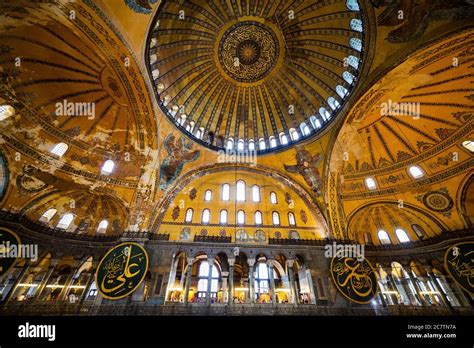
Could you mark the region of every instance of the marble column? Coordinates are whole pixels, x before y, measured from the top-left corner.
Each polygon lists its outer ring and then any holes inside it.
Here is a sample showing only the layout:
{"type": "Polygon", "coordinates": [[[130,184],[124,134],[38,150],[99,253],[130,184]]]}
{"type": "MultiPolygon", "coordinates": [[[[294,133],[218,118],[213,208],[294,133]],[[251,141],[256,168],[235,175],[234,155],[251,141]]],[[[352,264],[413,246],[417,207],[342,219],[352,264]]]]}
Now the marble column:
{"type": "Polygon", "coordinates": [[[228,294],[227,285],[229,272],[227,272],[223,271],[222,273],[221,271],[222,283],[222,287],[221,285],[222,293],[222,303],[224,303],[228,302],[228,294]]]}
{"type": "Polygon", "coordinates": [[[167,288],[165,295],[165,298],[164,302],[166,303],[168,300],[168,295],[170,291],[170,290],[174,289],[175,285],[176,272],[179,259],[176,259],[176,254],[173,254],[168,281],[167,288]]]}
{"type": "Polygon", "coordinates": [[[249,266],[249,285],[248,287],[249,291],[250,303],[255,303],[255,292],[254,288],[255,284],[254,270],[255,260],[254,258],[250,258],[246,260],[249,266]]]}
{"type": "Polygon", "coordinates": [[[62,290],[59,296],[58,297],[58,301],[62,301],[66,300],[67,295],[70,287],[73,283],[74,279],[74,275],[75,275],[78,269],[79,266],[80,265],[75,262],[70,273],[67,277],[62,290]]]}
{"type": "Polygon", "coordinates": [[[214,258],[208,258],[209,271],[208,275],[208,279],[206,297],[206,304],[209,305],[211,304],[211,299],[212,281],[212,273],[214,265],[214,258]]]}
{"type": "Polygon", "coordinates": [[[274,260],[267,260],[268,269],[269,273],[270,281],[270,293],[272,301],[272,305],[275,306],[276,304],[275,284],[274,276],[273,272],[274,268],[274,260]]]}
{"type": "Polygon", "coordinates": [[[5,304],[10,301],[11,298],[16,291],[18,284],[20,284],[23,279],[27,273],[29,269],[31,264],[31,260],[27,260],[20,273],[14,282],[10,290],[1,303],[5,304]]]}
{"type": "Polygon", "coordinates": [[[454,310],[451,304],[443,290],[437,280],[435,275],[432,272],[432,268],[429,266],[425,266],[426,273],[439,294],[445,306],[447,306],[451,311],[455,311],[454,310]]]}
{"type": "Polygon", "coordinates": [[[91,269],[89,277],[85,285],[85,287],[83,292],[81,295],[79,302],[80,305],[82,305],[86,299],[89,291],[89,289],[93,282],[95,277],[94,274],[95,267],[91,269]]]}
{"type": "Polygon", "coordinates": [[[298,299],[295,288],[295,281],[293,265],[294,265],[294,260],[287,260],[287,264],[289,279],[291,302],[292,303],[296,306],[298,306],[298,299]]]}
{"type": "Polygon", "coordinates": [[[233,281],[234,271],[235,259],[233,258],[229,258],[228,261],[229,267],[228,286],[228,305],[232,305],[233,303],[233,281]]]}
{"type": "Polygon", "coordinates": [[[409,266],[408,265],[405,269],[413,286],[416,292],[416,298],[421,305],[424,306],[429,306],[429,305],[426,301],[425,297],[424,296],[421,292],[423,291],[420,287],[418,283],[413,275],[412,268],[409,266]]]}
{"type": "Polygon", "coordinates": [[[188,303],[188,298],[191,280],[192,270],[193,265],[194,261],[194,258],[187,258],[187,263],[188,267],[187,271],[186,280],[185,292],[184,295],[183,302],[186,306],[188,303]]]}

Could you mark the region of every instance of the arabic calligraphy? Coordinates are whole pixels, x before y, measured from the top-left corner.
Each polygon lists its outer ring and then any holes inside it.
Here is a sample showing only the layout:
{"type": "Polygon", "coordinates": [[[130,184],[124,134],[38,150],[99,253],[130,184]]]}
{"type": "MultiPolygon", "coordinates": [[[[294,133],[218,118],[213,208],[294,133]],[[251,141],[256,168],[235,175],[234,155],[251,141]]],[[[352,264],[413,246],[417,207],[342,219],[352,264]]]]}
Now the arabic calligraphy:
{"type": "Polygon", "coordinates": [[[96,277],[96,283],[101,294],[104,298],[111,299],[119,299],[127,296],[136,290],[143,280],[148,268],[148,256],[145,249],[141,245],[134,243],[124,243],[115,247],[108,252],[101,261],[97,270],[96,277]]]}
{"type": "Polygon", "coordinates": [[[376,295],[378,291],[378,287],[376,275],[369,261],[365,259],[359,262],[357,258],[345,257],[335,257],[332,259],[330,269],[333,280],[338,290],[347,298],[356,303],[363,304],[370,302],[376,295]]]}
{"type": "Polygon", "coordinates": [[[445,266],[451,276],[456,282],[460,286],[465,290],[471,293],[474,293],[474,242],[464,242],[452,246],[446,251],[445,258],[445,266]]]}

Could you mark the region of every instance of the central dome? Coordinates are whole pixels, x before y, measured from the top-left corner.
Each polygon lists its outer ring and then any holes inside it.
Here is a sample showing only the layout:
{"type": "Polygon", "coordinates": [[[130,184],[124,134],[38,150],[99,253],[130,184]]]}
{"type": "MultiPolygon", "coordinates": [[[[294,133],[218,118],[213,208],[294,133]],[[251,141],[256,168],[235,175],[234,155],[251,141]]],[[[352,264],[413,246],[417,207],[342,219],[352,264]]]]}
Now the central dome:
{"type": "Polygon", "coordinates": [[[252,82],[260,80],[267,75],[275,66],[279,53],[279,46],[277,38],[270,28],[257,22],[250,21],[246,21],[235,24],[224,33],[219,45],[219,61],[222,67],[229,76],[234,79],[241,82],[252,82]]]}
{"type": "Polygon", "coordinates": [[[364,48],[363,22],[358,2],[354,0],[327,3],[314,0],[299,1],[289,7],[286,0],[268,1],[258,0],[251,2],[237,0],[228,2],[195,0],[183,2],[162,1],[155,17],[153,26],[148,38],[148,66],[160,107],[182,132],[197,142],[212,149],[253,150],[264,153],[287,147],[316,135],[329,125],[346,100],[357,81],[360,70],[364,48]]]}

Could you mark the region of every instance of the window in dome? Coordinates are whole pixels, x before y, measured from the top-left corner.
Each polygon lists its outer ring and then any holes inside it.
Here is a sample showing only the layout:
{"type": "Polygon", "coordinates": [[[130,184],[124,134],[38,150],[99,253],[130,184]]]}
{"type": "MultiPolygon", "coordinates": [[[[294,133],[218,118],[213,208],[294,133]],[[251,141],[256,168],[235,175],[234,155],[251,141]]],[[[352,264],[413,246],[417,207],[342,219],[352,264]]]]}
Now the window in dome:
{"type": "Polygon", "coordinates": [[[204,209],[202,213],[202,223],[204,224],[208,224],[210,221],[210,210],[208,209],[204,209]]]}
{"type": "Polygon", "coordinates": [[[187,118],[187,115],[183,114],[180,117],[179,123],[182,127],[185,123],[187,118]]]}
{"type": "Polygon", "coordinates": [[[222,200],[225,201],[229,201],[230,199],[230,185],[228,184],[223,184],[222,187],[222,200]]]}
{"type": "Polygon", "coordinates": [[[206,190],[204,196],[204,200],[207,201],[211,201],[212,197],[212,191],[210,190],[206,190]]]}
{"type": "Polygon", "coordinates": [[[204,134],[204,129],[205,128],[201,127],[196,131],[196,136],[198,139],[202,139],[204,134]]]}
{"type": "Polygon", "coordinates": [[[236,200],[239,201],[245,201],[246,199],[246,193],[245,182],[241,180],[238,180],[236,186],[236,200]]]}
{"type": "Polygon", "coordinates": [[[340,105],[338,101],[333,97],[329,97],[327,100],[328,104],[332,109],[332,110],[336,110],[340,105]]]}
{"type": "Polygon", "coordinates": [[[14,115],[15,113],[15,109],[10,105],[0,105],[0,121],[2,121],[14,115]]]}
{"type": "Polygon", "coordinates": [[[220,224],[227,224],[228,222],[228,214],[227,210],[224,209],[220,211],[220,218],[219,220],[220,224]]]}
{"type": "Polygon", "coordinates": [[[357,70],[359,66],[359,58],[356,57],[352,55],[349,55],[349,56],[345,58],[348,65],[357,70]]]}
{"type": "Polygon", "coordinates": [[[336,87],[336,91],[339,96],[343,99],[348,93],[348,90],[344,87],[340,85],[339,85],[337,86],[336,87]]]}
{"type": "Polygon", "coordinates": [[[237,144],[237,149],[240,151],[244,151],[244,140],[240,139],[239,140],[237,144]]]}
{"type": "Polygon", "coordinates": [[[422,169],[418,166],[412,166],[409,168],[409,172],[411,176],[415,179],[416,179],[420,178],[424,176],[424,173],[422,169]]]}
{"type": "Polygon", "coordinates": [[[352,84],[353,83],[355,79],[354,75],[353,75],[349,72],[348,71],[344,71],[342,75],[344,79],[348,84],[352,84]]]}
{"type": "Polygon", "coordinates": [[[405,243],[410,242],[410,240],[407,234],[404,230],[399,228],[400,229],[396,229],[396,232],[395,230],[398,239],[400,242],[401,243],[405,243]]]}
{"type": "Polygon", "coordinates": [[[411,226],[413,230],[419,239],[424,239],[426,236],[426,234],[424,230],[421,226],[417,224],[414,224],[411,226]]]}
{"type": "Polygon", "coordinates": [[[351,38],[349,41],[349,45],[355,50],[361,52],[362,50],[362,40],[357,38],[351,38]]]}
{"type": "Polygon", "coordinates": [[[58,223],[56,227],[60,229],[64,229],[64,230],[68,229],[72,222],[74,218],[73,214],[69,213],[63,215],[58,223]]]}
{"type": "Polygon", "coordinates": [[[321,107],[320,106],[319,113],[323,119],[325,121],[329,120],[331,116],[331,114],[325,109],[327,108],[321,107]]]}
{"type": "Polygon", "coordinates": [[[255,185],[253,185],[252,188],[252,198],[253,202],[260,202],[260,190],[259,186],[255,185]]]}
{"type": "Polygon", "coordinates": [[[270,136],[269,140],[270,144],[270,147],[273,148],[277,147],[277,142],[274,136],[270,136]]]}
{"type": "Polygon", "coordinates": [[[357,0],[347,0],[346,5],[349,10],[354,11],[360,11],[360,8],[357,0]]]}
{"type": "Polygon", "coordinates": [[[262,138],[260,139],[259,140],[259,149],[261,150],[265,150],[266,148],[266,144],[264,139],[262,138]]]}
{"type": "Polygon", "coordinates": [[[294,226],[296,225],[295,217],[294,213],[290,212],[289,211],[288,216],[289,225],[294,226]]]}
{"type": "Polygon", "coordinates": [[[176,118],[177,114],[179,110],[179,106],[178,105],[174,105],[169,111],[172,116],[176,118]]]}
{"type": "Polygon", "coordinates": [[[270,195],[270,202],[273,204],[277,204],[277,196],[275,192],[271,192],[270,195]]]}
{"type": "Polygon", "coordinates": [[[102,220],[99,224],[96,232],[99,233],[105,233],[108,227],[108,221],[104,219],[105,220],[102,220]]]}
{"type": "Polygon", "coordinates": [[[237,214],[237,224],[241,225],[245,224],[245,212],[243,210],[239,210],[237,214]]]}
{"type": "Polygon", "coordinates": [[[160,73],[159,69],[154,69],[152,72],[152,74],[153,80],[157,80],[159,77],[160,73]]]}
{"type": "Polygon", "coordinates": [[[462,143],[462,146],[472,153],[474,153],[474,141],[468,140],[467,140],[462,143]]]}
{"type": "Polygon", "coordinates": [[[383,230],[380,230],[378,233],[378,237],[381,244],[384,245],[391,244],[391,242],[389,236],[387,232],[383,230]]]}
{"type": "Polygon", "coordinates": [[[227,142],[227,144],[226,148],[229,150],[233,150],[234,146],[234,140],[230,138],[229,138],[227,142]]]}
{"type": "Polygon", "coordinates": [[[52,208],[50,209],[49,209],[45,212],[43,214],[40,218],[39,220],[43,222],[49,222],[54,216],[57,212],[57,209],[52,208]]]}
{"type": "Polygon", "coordinates": [[[255,144],[254,140],[249,140],[249,142],[248,147],[249,151],[255,151],[255,144]]]}
{"type": "Polygon", "coordinates": [[[370,190],[375,190],[377,187],[375,180],[372,178],[366,178],[365,181],[366,187],[370,190]]]}
{"type": "Polygon", "coordinates": [[[192,132],[195,124],[194,121],[190,121],[187,125],[186,127],[186,131],[191,132],[192,132]]]}
{"type": "Polygon", "coordinates": [[[283,146],[284,145],[288,144],[288,139],[286,135],[287,134],[281,133],[280,134],[280,142],[283,146]]]}
{"type": "Polygon", "coordinates": [[[107,160],[103,165],[101,171],[102,174],[107,175],[111,174],[113,172],[115,164],[114,163],[112,160],[107,160]]]}
{"type": "Polygon", "coordinates": [[[263,223],[262,218],[262,213],[260,211],[256,211],[254,215],[254,219],[255,225],[261,225],[263,223]]]}
{"type": "Polygon", "coordinates": [[[280,217],[278,212],[274,211],[272,214],[273,225],[280,225],[280,217]]]}
{"type": "Polygon", "coordinates": [[[297,131],[295,130],[297,129],[291,128],[289,131],[290,136],[291,140],[296,141],[299,139],[299,135],[297,131]]]}
{"type": "Polygon", "coordinates": [[[157,89],[160,94],[165,88],[165,85],[163,83],[159,83],[157,86],[157,89]]]}
{"type": "Polygon", "coordinates": [[[351,18],[350,24],[350,28],[355,31],[362,32],[363,30],[362,21],[359,19],[354,19],[356,18],[352,19],[351,18]]]}
{"type": "Polygon", "coordinates": [[[311,116],[310,119],[311,124],[315,130],[316,129],[317,129],[321,127],[321,123],[319,121],[316,116],[311,116]]]}
{"type": "Polygon", "coordinates": [[[186,211],[185,220],[186,223],[191,223],[193,218],[193,212],[194,212],[192,208],[188,208],[186,211]]]}
{"type": "Polygon", "coordinates": [[[310,135],[311,132],[309,128],[306,124],[307,123],[302,122],[300,125],[301,133],[304,135],[302,136],[306,136],[310,135]]]}
{"type": "Polygon", "coordinates": [[[68,149],[68,145],[64,143],[59,143],[55,145],[51,151],[53,154],[59,157],[62,157],[68,149]]]}

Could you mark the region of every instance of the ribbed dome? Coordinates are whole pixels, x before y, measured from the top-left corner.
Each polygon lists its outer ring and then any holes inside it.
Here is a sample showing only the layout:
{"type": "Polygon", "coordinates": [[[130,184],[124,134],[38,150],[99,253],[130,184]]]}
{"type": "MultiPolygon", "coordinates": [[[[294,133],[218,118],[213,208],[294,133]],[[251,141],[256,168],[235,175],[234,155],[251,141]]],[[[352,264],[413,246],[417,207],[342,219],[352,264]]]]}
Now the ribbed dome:
{"type": "Polygon", "coordinates": [[[215,1],[163,1],[158,10],[148,44],[149,52],[149,69],[162,110],[176,123],[179,128],[197,141],[214,149],[223,148],[267,152],[300,141],[317,133],[327,125],[341,107],[357,80],[363,48],[363,26],[357,1],[297,1],[291,4],[286,1],[241,1],[221,2],[215,1]]]}

